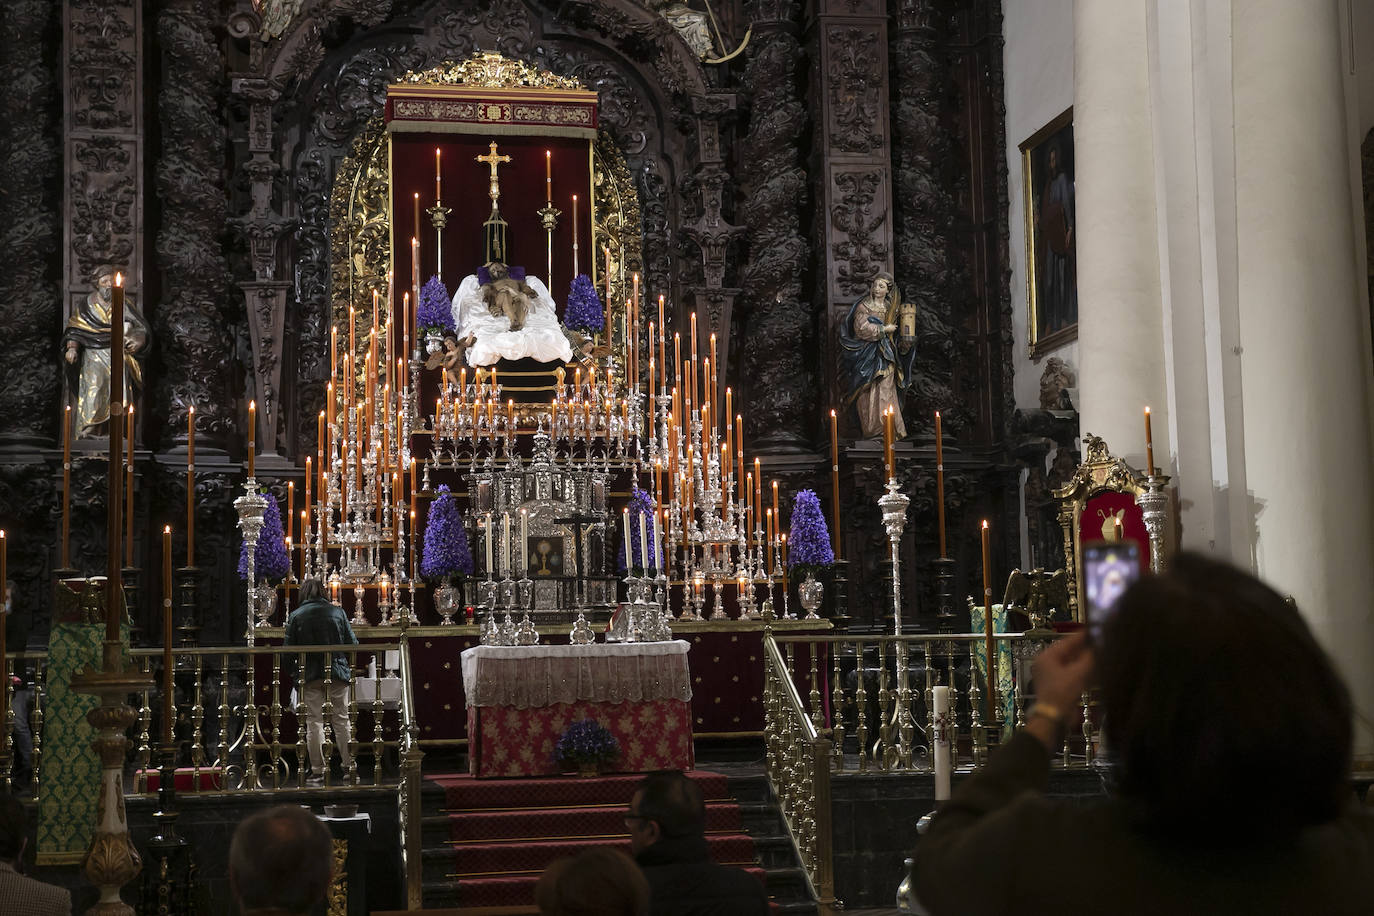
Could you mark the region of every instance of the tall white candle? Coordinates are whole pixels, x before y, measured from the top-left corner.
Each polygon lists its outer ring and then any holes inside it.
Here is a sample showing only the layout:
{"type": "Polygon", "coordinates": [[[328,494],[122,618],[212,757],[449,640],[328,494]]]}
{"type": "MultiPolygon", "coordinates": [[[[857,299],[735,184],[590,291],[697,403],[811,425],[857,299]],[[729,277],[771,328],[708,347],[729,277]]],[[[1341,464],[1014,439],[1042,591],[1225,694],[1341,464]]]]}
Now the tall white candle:
{"type": "Polygon", "coordinates": [[[656,569],[661,571],[661,554],[662,546],[659,513],[655,512],[653,518],[653,549],[655,561],[654,565],[656,569]]]}
{"type": "Polygon", "coordinates": [[[639,537],[641,552],[641,566],[644,570],[644,574],[647,575],[650,564],[647,543],[648,536],[647,532],[648,526],[648,519],[644,513],[640,513],[640,528],[639,537]]]}
{"type": "Polygon", "coordinates": [[[486,536],[485,540],[486,554],[486,568],[489,578],[493,570],[493,543],[492,515],[489,511],[486,515],[486,536]]]}
{"type": "Polygon", "coordinates": [[[521,576],[524,577],[528,568],[527,548],[528,544],[528,510],[520,509],[521,525],[520,529],[521,547],[520,553],[521,559],[521,576]]]}
{"type": "Polygon", "coordinates": [[[947,722],[950,703],[949,686],[933,686],[933,709],[936,726],[936,737],[934,749],[935,797],[937,802],[947,800],[951,794],[951,736],[947,722]]]}
{"type": "Polygon", "coordinates": [[[510,531],[510,516],[508,512],[503,512],[502,536],[503,540],[502,546],[504,555],[503,566],[504,572],[509,574],[511,570],[510,531]]]}
{"type": "Polygon", "coordinates": [[[628,513],[628,508],[623,508],[623,533],[625,564],[627,568],[627,573],[632,569],[631,547],[630,524],[628,513]]]}

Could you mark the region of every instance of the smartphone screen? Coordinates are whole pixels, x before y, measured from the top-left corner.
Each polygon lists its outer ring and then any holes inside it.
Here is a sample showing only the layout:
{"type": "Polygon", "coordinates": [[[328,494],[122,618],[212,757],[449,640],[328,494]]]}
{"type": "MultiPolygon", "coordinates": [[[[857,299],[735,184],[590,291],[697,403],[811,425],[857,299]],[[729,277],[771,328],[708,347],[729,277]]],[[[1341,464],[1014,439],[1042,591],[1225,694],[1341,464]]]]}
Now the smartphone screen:
{"type": "Polygon", "coordinates": [[[1095,541],[1083,544],[1084,584],[1086,595],[1087,628],[1090,641],[1100,645],[1103,628],[1112,615],[1121,596],[1140,575],[1139,544],[1134,541],[1107,542],[1095,541]]]}

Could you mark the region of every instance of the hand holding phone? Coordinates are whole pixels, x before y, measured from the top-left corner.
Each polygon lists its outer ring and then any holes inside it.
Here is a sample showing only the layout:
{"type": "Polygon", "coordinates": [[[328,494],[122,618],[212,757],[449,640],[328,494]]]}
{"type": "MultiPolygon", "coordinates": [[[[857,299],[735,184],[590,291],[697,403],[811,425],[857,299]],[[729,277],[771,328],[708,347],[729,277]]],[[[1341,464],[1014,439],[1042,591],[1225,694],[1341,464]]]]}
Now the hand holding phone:
{"type": "Polygon", "coordinates": [[[1132,541],[1094,541],[1083,544],[1084,584],[1086,595],[1086,624],[1089,642],[1100,646],[1103,628],[1112,615],[1121,596],[1140,576],[1140,559],[1138,542],[1132,541]]]}

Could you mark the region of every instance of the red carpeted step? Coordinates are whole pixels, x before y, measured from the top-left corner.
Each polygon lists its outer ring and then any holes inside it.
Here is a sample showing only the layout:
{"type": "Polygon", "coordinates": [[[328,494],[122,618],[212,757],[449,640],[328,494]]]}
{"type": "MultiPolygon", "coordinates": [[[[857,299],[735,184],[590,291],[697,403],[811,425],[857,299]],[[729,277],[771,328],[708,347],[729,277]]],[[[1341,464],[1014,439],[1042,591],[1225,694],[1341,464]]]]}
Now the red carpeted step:
{"type": "MultiPolygon", "coordinates": [[[[594,846],[610,846],[629,853],[629,837],[573,838],[539,841],[523,841],[502,843],[466,844],[455,848],[456,876],[465,882],[470,877],[492,876],[501,874],[538,873],[554,860],[575,855],[584,849],[594,846]]],[[[711,858],[718,863],[746,865],[754,862],[754,846],[752,838],[744,834],[712,834],[707,837],[711,858]]]]}
{"type": "MultiPolygon", "coordinates": [[[[479,842],[521,838],[594,837],[624,836],[626,832],[624,816],[628,808],[624,803],[609,806],[481,811],[467,811],[450,815],[452,841],[458,843],[479,842]]],[[[712,802],[707,804],[706,829],[713,832],[739,832],[741,828],[739,809],[733,802],[712,802]]]]}
{"type": "MultiPolygon", "coordinates": [[[[531,905],[534,900],[534,890],[538,874],[463,879],[458,897],[464,907],[494,906],[512,906],[531,905]]],[[[750,867],[745,869],[762,883],[766,882],[766,876],[762,868],[750,867]]]]}
{"type": "MultiPolygon", "coordinates": [[[[454,810],[620,805],[627,805],[637,784],[645,774],[616,774],[593,778],[567,776],[514,779],[478,779],[468,775],[435,776],[433,781],[445,788],[447,809],[454,810]]],[[[688,776],[699,783],[708,801],[728,798],[727,778],[721,774],[696,770],[687,772],[688,776]]]]}

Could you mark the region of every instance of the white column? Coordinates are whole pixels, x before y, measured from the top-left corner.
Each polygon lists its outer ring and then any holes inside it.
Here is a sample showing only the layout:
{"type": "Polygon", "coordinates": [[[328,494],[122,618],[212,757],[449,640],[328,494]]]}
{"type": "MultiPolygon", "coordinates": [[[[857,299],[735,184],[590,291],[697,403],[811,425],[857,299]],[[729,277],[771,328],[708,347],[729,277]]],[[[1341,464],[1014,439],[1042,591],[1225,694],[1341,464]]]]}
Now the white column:
{"type": "Polygon", "coordinates": [[[1169,428],[1164,371],[1154,166],[1145,4],[1077,0],[1074,9],[1075,57],[1074,124],[1076,188],[1076,243],[1079,314],[1080,430],[1103,437],[1112,451],[1140,468],[1145,464],[1143,406],[1153,408],[1156,464],[1167,465],[1169,428]]]}
{"type": "MultiPolygon", "coordinates": [[[[1337,0],[1295,4],[1285,0],[1251,0],[1235,6],[1232,16],[1239,294],[1246,464],[1255,517],[1256,554],[1260,576],[1292,596],[1339,667],[1366,722],[1374,715],[1374,562],[1374,489],[1371,485],[1371,393],[1368,315],[1352,255],[1355,241],[1337,0]]],[[[1357,754],[1374,754],[1374,735],[1357,720],[1357,754]]]]}

